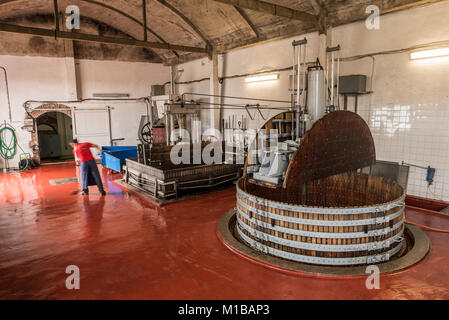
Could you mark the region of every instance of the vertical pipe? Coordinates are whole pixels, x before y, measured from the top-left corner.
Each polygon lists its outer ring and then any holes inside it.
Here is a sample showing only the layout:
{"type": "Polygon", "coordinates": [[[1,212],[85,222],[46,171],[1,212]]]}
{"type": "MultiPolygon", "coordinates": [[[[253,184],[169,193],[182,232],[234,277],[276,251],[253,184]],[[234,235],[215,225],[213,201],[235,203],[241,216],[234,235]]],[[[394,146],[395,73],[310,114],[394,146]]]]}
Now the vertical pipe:
{"type": "Polygon", "coordinates": [[[175,140],[174,131],[174,118],[173,114],[170,113],[169,115],[170,129],[170,144],[174,144],[175,140]]]}
{"type": "Polygon", "coordinates": [[[301,91],[300,93],[301,81],[301,45],[298,46],[297,61],[298,65],[297,84],[297,90],[296,103],[296,107],[299,107],[300,105],[300,97],[301,91]]]}
{"type": "Polygon", "coordinates": [[[174,81],[173,70],[173,66],[170,66],[169,70],[170,74],[170,94],[173,95],[175,94],[174,81]]]}
{"type": "Polygon", "coordinates": [[[298,63],[297,86],[296,108],[296,127],[295,138],[298,138],[300,133],[299,131],[300,129],[300,108],[301,102],[300,104],[301,94],[301,55],[302,51],[301,49],[302,45],[298,45],[298,55],[297,59],[298,63]]]}
{"type": "Polygon", "coordinates": [[[7,72],[5,68],[1,66],[0,67],[3,70],[5,79],[6,92],[7,96],[8,106],[9,117],[9,121],[12,122],[12,113],[10,100],[9,89],[9,85],[8,81],[7,72]]]}
{"type": "Polygon", "coordinates": [[[306,73],[307,69],[306,64],[307,59],[306,52],[307,54],[306,48],[307,50],[307,46],[305,43],[304,47],[303,62],[303,79],[302,83],[303,87],[302,104],[301,105],[304,112],[305,110],[305,105],[306,101],[305,90],[304,90],[306,86],[306,73]]]}
{"type": "Polygon", "coordinates": [[[147,9],[146,0],[142,0],[143,19],[143,25],[144,37],[144,41],[147,41],[148,37],[147,36],[147,9]]]}
{"type": "Polygon", "coordinates": [[[338,51],[337,56],[337,85],[336,94],[338,109],[340,109],[340,105],[339,90],[339,85],[340,67],[340,51],[338,51]]]}
{"type": "Polygon", "coordinates": [[[330,66],[329,59],[329,55],[326,51],[326,80],[325,78],[326,88],[325,92],[326,98],[326,105],[328,106],[330,103],[330,94],[329,90],[330,72],[330,66]]]}
{"type": "Polygon", "coordinates": [[[111,110],[111,107],[109,106],[105,107],[107,108],[108,115],[109,129],[109,134],[111,148],[113,146],[113,142],[112,127],[111,110]]]}
{"type": "Polygon", "coordinates": [[[54,0],[54,19],[55,27],[55,31],[59,31],[60,30],[59,25],[59,16],[58,1],[56,0],[54,0]]]}
{"type": "Polygon", "coordinates": [[[190,117],[190,121],[191,135],[191,143],[194,144],[196,143],[195,130],[196,130],[195,125],[195,115],[192,114],[190,117]]]}
{"type": "Polygon", "coordinates": [[[153,125],[153,108],[154,102],[152,101],[147,98],[145,99],[147,106],[147,115],[150,123],[153,125]]]}
{"type": "Polygon", "coordinates": [[[292,93],[291,97],[292,111],[291,130],[292,139],[294,139],[294,130],[295,105],[295,75],[296,55],[296,46],[293,45],[293,58],[292,77],[291,87],[292,93]]]}
{"type": "Polygon", "coordinates": [[[334,51],[332,51],[331,54],[331,88],[331,98],[330,105],[333,106],[334,104],[334,51]]]}
{"type": "Polygon", "coordinates": [[[171,139],[170,133],[170,129],[169,116],[166,112],[165,116],[165,120],[166,136],[166,145],[170,145],[170,137],[171,139]]]}

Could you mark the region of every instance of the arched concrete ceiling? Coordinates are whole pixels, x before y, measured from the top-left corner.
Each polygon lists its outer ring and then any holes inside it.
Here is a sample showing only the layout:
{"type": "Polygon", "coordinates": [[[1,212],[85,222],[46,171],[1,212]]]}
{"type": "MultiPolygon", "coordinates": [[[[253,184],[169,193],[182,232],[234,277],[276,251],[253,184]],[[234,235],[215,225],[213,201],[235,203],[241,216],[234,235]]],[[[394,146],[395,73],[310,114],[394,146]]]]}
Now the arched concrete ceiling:
{"type": "MultiPolygon", "coordinates": [[[[207,48],[212,47],[219,52],[275,38],[297,35],[307,32],[318,30],[318,24],[308,21],[301,21],[235,6],[235,0],[228,3],[218,0],[147,0],[147,21],[148,41],[186,46],[207,48]]],[[[143,40],[143,19],[142,0],[58,0],[59,11],[63,12],[68,5],[79,5],[82,20],[81,33],[114,35],[143,40]]],[[[314,15],[318,15],[320,4],[324,7],[328,17],[328,24],[335,26],[363,19],[368,15],[364,11],[368,5],[377,4],[384,13],[439,1],[441,0],[335,0],[331,1],[315,0],[263,0],[267,2],[314,15]]],[[[53,13],[53,0],[0,0],[0,22],[24,25],[22,26],[53,28],[51,19],[45,23],[32,17],[50,17],[53,13]]],[[[206,55],[202,53],[193,53],[163,49],[133,48],[137,50],[126,50],[110,57],[118,59],[173,63],[185,61],[206,55]],[[135,56],[125,57],[124,51],[135,56]]],[[[95,43],[85,43],[75,41],[77,55],[84,58],[103,59],[103,55],[97,56],[94,49],[101,45],[95,43]]],[[[4,46],[0,48],[1,55],[13,47],[10,42],[20,43],[31,36],[17,34],[13,36],[3,37],[4,46]]],[[[47,47],[51,49],[48,55],[53,55],[58,51],[55,47],[56,40],[49,38],[44,41],[54,44],[47,47]]],[[[110,47],[111,51],[120,49],[118,45],[101,44],[102,48],[110,47]]]]}

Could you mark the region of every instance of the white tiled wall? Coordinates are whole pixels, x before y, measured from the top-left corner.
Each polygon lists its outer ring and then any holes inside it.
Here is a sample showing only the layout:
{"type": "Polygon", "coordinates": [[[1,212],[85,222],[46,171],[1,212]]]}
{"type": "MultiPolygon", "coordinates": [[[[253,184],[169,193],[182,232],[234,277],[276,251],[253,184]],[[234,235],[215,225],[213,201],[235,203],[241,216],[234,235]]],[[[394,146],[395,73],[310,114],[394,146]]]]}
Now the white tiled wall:
{"type": "Polygon", "coordinates": [[[359,112],[369,125],[375,141],[377,159],[400,162],[404,162],[425,167],[429,166],[437,168],[433,184],[429,186],[425,180],[426,176],[426,170],[419,168],[411,167],[409,175],[408,194],[444,200],[449,200],[449,104],[428,104],[402,105],[398,104],[386,105],[371,105],[363,103],[359,112]]]}

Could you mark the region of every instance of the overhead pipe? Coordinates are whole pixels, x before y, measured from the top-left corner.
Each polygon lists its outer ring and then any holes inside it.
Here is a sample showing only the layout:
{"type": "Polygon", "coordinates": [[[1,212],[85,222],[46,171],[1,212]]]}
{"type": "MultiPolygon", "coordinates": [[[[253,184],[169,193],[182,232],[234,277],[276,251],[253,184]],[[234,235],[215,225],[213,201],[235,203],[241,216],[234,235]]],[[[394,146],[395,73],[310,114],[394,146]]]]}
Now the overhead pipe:
{"type": "MultiPolygon", "coordinates": [[[[100,101],[108,102],[117,101],[115,102],[126,101],[142,102],[146,104],[148,110],[149,101],[148,97],[141,97],[139,98],[128,98],[120,99],[108,98],[88,98],[76,100],[67,100],[63,101],[63,100],[58,101],[32,100],[28,100],[23,103],[23,106],[26,112],[31,116],[29,113],[28,106],[30,103],[51,104],[69,104],[80,103],[88,101],[97,101],[102,102],[100,101]]],[[[48,109],[50,111],[55,111],[60,110],[62,109],[48,109]]],[[[37,109],[42,111],[47,110],[47,109],[37,109]]]]}

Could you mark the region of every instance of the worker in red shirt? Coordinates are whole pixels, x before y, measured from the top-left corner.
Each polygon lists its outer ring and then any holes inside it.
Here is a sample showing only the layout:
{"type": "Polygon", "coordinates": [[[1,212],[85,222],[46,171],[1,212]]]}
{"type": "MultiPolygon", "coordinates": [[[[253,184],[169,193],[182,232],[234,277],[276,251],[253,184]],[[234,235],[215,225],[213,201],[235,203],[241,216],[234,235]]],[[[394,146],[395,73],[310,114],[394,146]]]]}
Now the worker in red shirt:
{"type": "Polygon", "coordinates": [[[97,185],[102,196],[106,195],[103,186],[99,171],[98,170],[96,162],[89,148],[95,148],[100,149],[100,146],[88,142],[84,143],[79,143],[77,139],[74,139],[70,144],[73,149],[74,155],[79,159],[80,163],[81,173],[82,195],[88,195],[88,186],[93,185],[97,185]]]}

